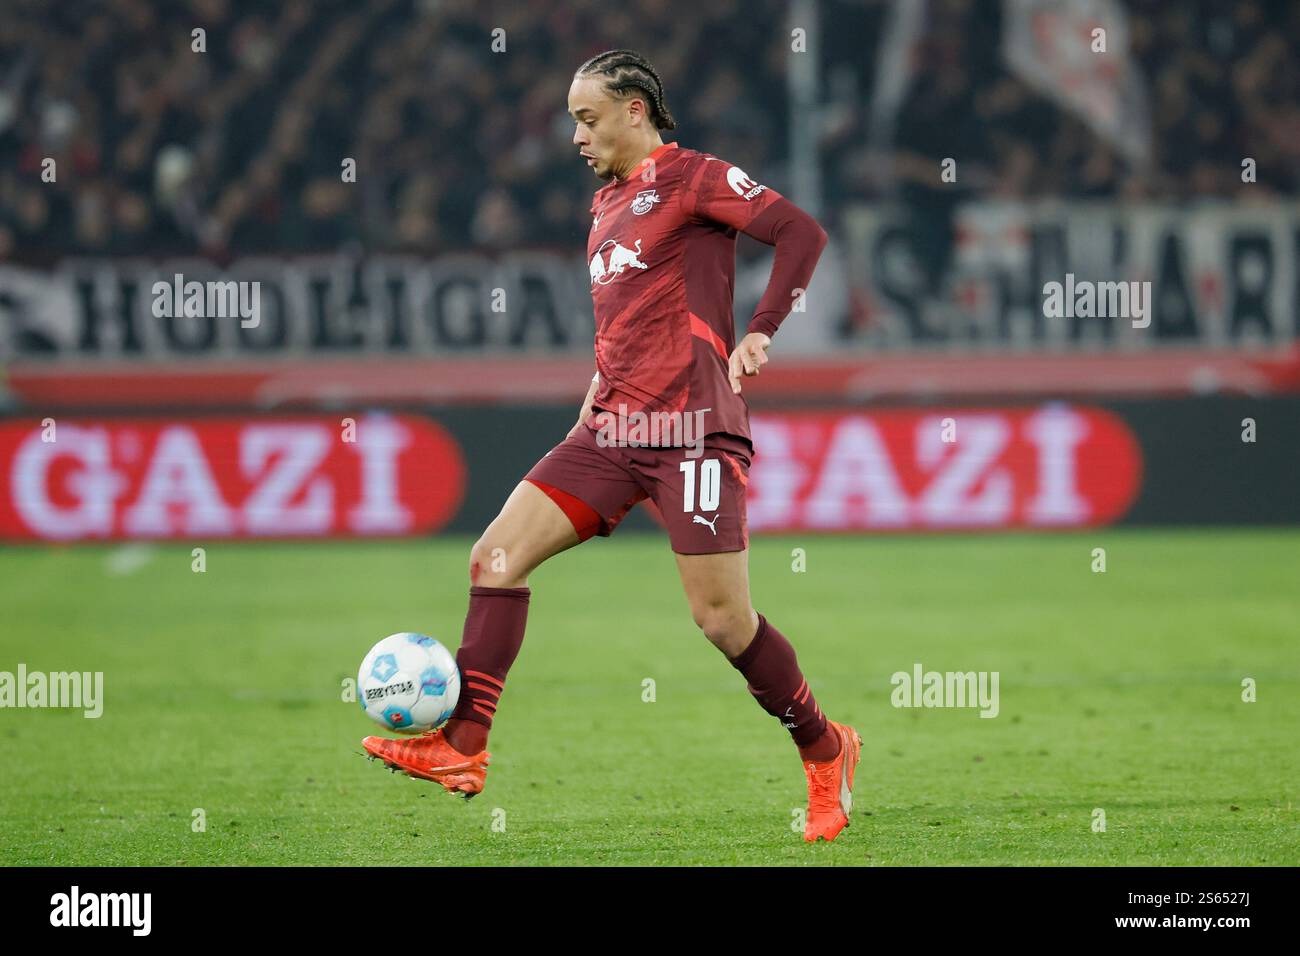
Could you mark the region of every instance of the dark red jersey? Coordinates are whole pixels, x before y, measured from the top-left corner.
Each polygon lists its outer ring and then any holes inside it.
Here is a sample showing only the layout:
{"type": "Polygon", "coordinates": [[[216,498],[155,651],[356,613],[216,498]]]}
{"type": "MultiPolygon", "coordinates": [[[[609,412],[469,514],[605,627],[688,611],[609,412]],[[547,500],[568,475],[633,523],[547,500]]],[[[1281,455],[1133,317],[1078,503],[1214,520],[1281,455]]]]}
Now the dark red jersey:
{"type": "Polygon", "coordinates": [[[769,286],[747,330],[773,334],[806,286],[827,237],[817,223],[771,188],[753,181],[739,168],[706,153],[678,147],[676,142],[660,145],[624,180],[614,179],[596,192],[591,209],[593,220],[587,250],[595,318],[595,350],[599,384],[592,407],[614,413],[702,413],[703,434],[725,432],[749,440],[748,406],[743,397],[732,392],[728,377],[728,359],[735,346],[733,307],[736,238],[740,230],[778,248],[769,286]]]}

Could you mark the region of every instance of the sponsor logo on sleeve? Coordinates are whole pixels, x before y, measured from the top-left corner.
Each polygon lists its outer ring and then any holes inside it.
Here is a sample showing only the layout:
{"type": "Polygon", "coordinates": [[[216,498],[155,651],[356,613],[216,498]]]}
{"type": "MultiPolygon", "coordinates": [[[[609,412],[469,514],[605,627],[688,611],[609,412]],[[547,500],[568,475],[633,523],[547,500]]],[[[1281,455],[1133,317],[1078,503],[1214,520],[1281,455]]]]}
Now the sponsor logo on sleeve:
{"type": "Polygon", "coordinates": [[[744,171],[732,165],[727,171],[727,181],[734,192],[747,202],[764,190],[767,186],[755,183],[744,171]]]}

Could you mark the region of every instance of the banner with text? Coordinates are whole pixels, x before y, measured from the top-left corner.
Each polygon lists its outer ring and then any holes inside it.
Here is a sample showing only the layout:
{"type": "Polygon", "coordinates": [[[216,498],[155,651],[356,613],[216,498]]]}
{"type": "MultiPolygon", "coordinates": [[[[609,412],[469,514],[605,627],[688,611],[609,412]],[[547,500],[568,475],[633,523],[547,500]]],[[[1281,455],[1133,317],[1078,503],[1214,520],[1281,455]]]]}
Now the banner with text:
{"type": "MultiPolygon", "coordinates": [[[[1006,406],[845,408],[755,413],[751,422],[756,449],[748,485],[748,524],[754,533],[1078,529],[1117,524],[1300,523],[1300,458],[1300,400],[1242,398],[1006,406]]],[[[570,407],[515,406],[496,408],[443,408],[429,413],[123,418],[76,416],[0,420],[0,539],[11,541],[178,540],[429,535],[441,531],[481,533],[526,471],[564,437],[573,420],[570,407]]],[[[637,507],[618,531],[653,528],[653,508],[637,507]]]]}

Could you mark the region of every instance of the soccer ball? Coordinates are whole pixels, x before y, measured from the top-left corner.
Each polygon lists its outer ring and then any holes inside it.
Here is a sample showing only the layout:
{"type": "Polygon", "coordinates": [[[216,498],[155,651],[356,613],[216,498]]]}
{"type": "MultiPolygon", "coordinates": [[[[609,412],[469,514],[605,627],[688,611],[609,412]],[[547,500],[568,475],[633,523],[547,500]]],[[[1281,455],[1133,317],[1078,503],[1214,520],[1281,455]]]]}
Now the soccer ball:
{"type": "Polygon", "coordinates": [[[440,642],[422,634],[403,632],[386,637],[373,646],[362,662],[358,675],[358,702],[368,716],[386,729],[409,734],[423,733],[438,727],[450,717],[458,702],[460,686],[459,672],[454,657],[440,642]]]}

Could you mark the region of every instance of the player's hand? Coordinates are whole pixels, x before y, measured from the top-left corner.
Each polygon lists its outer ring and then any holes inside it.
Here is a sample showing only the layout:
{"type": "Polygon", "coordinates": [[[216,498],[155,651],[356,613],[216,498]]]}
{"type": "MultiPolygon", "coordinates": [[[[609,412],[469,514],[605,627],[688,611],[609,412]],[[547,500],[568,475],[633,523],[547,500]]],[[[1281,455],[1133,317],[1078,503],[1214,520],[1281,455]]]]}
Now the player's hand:
{"type": "Polygon", "coordinates": [[[746,334],[732,353],[729,360],[729,378],[733,392],[739,394],[741,389],[740,379],[742,375],[746,377],[757,376],[762,365],[768,362],[766,350],[771,344],[771,338],[764,333],[753,332],[746,334]]]}

